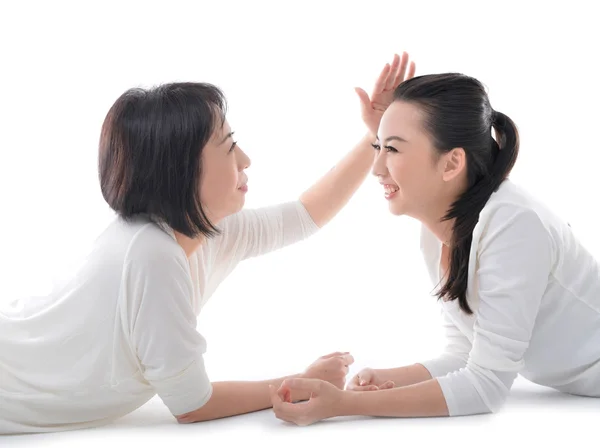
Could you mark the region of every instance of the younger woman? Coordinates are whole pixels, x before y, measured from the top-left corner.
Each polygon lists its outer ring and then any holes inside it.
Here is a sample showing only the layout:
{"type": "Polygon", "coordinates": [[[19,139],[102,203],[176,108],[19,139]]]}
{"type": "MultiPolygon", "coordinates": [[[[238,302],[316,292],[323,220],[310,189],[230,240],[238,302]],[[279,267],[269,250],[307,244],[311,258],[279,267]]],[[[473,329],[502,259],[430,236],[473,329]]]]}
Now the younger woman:
{"type": "Polygon", "coordinates": [[[409,216],[422,222],[421,247],[444,317],[449,346],[441,357],[418,364],[386,370],[367,369],[359,373],[343,392],[318,379],[291,379],[272,392],[275,413],[279,418],[302,425],[337,415],[360,415],[404,417],[465,415],[498,411],[504,402],[518,373],[535,383],[571,394],[600,397],[600,265],[575,237],[570,227],[539,201],[507,178],[517,159],[520,144],[516,127],[510,117],[493,109],[482,85],[471,77],[455,74],[419,76],[403,83],[395,90],[393,103],[384,114],[375,146],[377,154],[373,172],[380,180],[391,214],[409,216]],[[290,392],[312,395],[308,403],[288,403],[290,392]]]}

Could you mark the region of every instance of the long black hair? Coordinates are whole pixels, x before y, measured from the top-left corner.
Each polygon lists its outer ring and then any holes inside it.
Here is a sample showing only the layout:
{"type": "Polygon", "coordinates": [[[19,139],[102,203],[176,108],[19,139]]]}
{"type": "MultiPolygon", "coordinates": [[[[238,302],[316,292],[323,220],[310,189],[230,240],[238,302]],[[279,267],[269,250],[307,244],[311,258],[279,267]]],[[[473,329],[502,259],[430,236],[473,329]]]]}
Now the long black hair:
{"type": "Polygon", "coordinates": [[[436,294],[439,299],[458,300],[460,308],[467,314],[473,314],[466,299],[469,259],[473,232],[483,208],[491,196],[509,175],[516,161],[519,150],[519,136],[515,123],[506,115],[493,109],[483,85],[476,79],[460,74],[450,73],[419,76],[403,82],[394,92],[394,99],[414,104],[424,113],[424,125],[432,140],[435,148],[441,155],[455,148],[463,148],[465,152],[468,188],[450,207],[442,220],[454,220],[452,236],[450,243],[450,265],[446,282],[436,294]],[[492,135],[492,128],[495,132],[496,140],[492,135]]]}

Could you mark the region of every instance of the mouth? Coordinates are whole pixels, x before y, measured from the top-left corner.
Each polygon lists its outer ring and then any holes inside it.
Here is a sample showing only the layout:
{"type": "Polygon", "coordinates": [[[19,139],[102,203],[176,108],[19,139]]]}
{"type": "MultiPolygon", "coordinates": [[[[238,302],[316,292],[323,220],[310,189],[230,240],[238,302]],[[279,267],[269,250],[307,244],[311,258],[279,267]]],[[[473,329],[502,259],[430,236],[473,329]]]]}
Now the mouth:
{"type": "Polygon", "coordinates": [[[244,192],[242,193],[246,193],[248,190],[248,185],[246,184],[241,185],[243,186],[238,187],[238,190],[244,192]]]}
{"type": "Polygon", "coordinates": [[[390,184],[383,184],[385,194],[385,198],[389,200],[395,196],[399,189],[400,188],[396,185],[390,184]]]}

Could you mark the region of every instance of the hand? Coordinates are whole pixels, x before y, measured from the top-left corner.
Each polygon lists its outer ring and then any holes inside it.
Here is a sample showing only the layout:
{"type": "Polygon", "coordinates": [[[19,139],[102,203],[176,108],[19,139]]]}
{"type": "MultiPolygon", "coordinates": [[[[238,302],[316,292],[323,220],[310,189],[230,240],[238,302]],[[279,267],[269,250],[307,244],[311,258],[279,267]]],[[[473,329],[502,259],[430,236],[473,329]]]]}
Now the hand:
{"type": "Polygon", "coordinates": [[[341,403],[344,391],[325,381],[314,379],[293,378],[295,379],[287,379],[283,382],[278,390],[274,387],[270,385],[271,400],[274,412],[277,418],[301,426],[305,426],[321,420],[339,415],[341,403]],[[292,394],[299,394],[306,395],[310,397],[308,401],[294,404],[290,402],[288,398],[292,394]]]}
{"type": "Polygon", "coordinates": [[[362,119],[374,138],[377,134],[380,122],[384,112],[393,101],[394,91],[398,85],[414,76],[416,68],[414,62],[411,62],[408,71],[408,76],[406,73],[409,56],[405,51],[401,58],[395,53],[391,66],[386,63],[376,82],[370,98],[368,94],[362,89],[358,87],[355,89],[360,99],[362,119]]]}
{"type": "Polygon", "coordinates": [[[336,352],[321,357],[311,364],[300,377],[303,378],[310,378],[322,380],[330,383],[340,389],[344,388],[346,377],[349,371],[349,367],[354,361],[353,357],[347,352],[336,352]]]}
{"type": "Polygon", "coordinates": [[[389,380],[385,381],[379,377],[377,371],[369,368],[365,368],[352,378],[346,387],[346,389],[356,391],[373,391],[387,389],[391,389],[395,387],[394,381],[389,380]]]}

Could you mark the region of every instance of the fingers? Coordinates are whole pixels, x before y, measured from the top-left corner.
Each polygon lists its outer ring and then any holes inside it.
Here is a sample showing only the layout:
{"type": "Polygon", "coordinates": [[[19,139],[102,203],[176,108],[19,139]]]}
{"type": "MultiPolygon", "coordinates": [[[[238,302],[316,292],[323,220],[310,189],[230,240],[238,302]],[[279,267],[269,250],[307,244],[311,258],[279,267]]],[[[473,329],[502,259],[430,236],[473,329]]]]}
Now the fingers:
{"type": "Polygon", "coordinates": [[[401,61],[396,72],[394,72],[395,76],[391,83],[388,81],[389,89],[395,89],[400,83],[404,81],[408,64],[409,58],[407,53],[403,52],[402,56],[401,61]]]}
{"type": "Polygon", "coordinates": [[[279,389],[277,389],[277,393],[280,398],[283,402],[287,402],[290,403],[292,402],[291,397],[291,390],[287,387],[282,387],[281,384],[279,389]]]}
{"type": "Polygon", "coordinates": [[[348,384],[347,383],[346,389],[350,390],[357,391],[378,390],[377,386],[371,383],[373,379],[373,374],[371,369],[364,369],[352,378],[348,384]]]}
{"type": "Polygon", "coordinates": [[[387,381],[379,386],[372,384],[367,383],[363,385],[360,384],[360,380],[356,379],[348,384],[347,389],[354,391],[371,391],[386,390],[395,388],[395,383],[392,381],[387,381]]]}
{"type": "Polygon", "coordinates": [[[273,406],[273,411],[278,419],[301,426],[305,426],[309,424],[313,421],[309,416],[314,412],[314,404],[311,402],[307,402],[303,403],[294,404],[288,403],[283,403],[273,406]]]}
{"type": "Polygon", "coordinates": [[[273,406],[274,407],[284,402],[283,401],[280,391],[282,389],[278,389],[271,385],[269,385],[269,393],[271,401],[271,402],[273,406]]]}
{"type": "Polygon", "coordinates": [[[359,97],[361,103],[361,107],[364,113],[366,111],[370,108],[370,100],[369,96],[366,91],[365,92],[362,88],[356,87],[355,90],[359,97]]]}
{"type": "Polygon", "coordinates": [[[348,352],[336,352],[328,355],[323,356],[322,359],[329,360],[326,365],[330,366],[332,365],[341,368],[347,367],[346,368],[354,363],[354,359],[352,355],[348,352]]]}
{"type": "Polygon", "coordinates": [[[414,77],[416,69],[416,66],[414,61],[411,61],[407,77],[406,76],[406,80],[414,77]]]}
{"type": "Polygon", "coordinates": [[[353,364],[354,360],[353,356],[349,354],[345,354],[334,358],[331,358],[326,361],[325,368],[341,378],[345,378],[349,372],[349,366],[353,364]]]}
{"type": "Polygon", "coordinates": [[[376,82],[373,90],[374,94],[379,93],[385,90],[388,77],[391,68],[390,65],[386,63],[376,82]]]}
{"type": "Polygon", "coordinates": [[[360,386],[367,386],[372,384],[374,374],[372,370],[368,369],[362,371],[357,374],[357,385],[360,386]]]}
{"type": "MultiPolygon", "coordinates": [[[[323,359],[327,359],[342,356],[349,354],[349,352],[334,352],[327,355],[320,357],[323,359]]],[[[365,93],[366,95],[366,92],[365,93]]],[[[368,96],[367,97],[368,99],[368,96]]]]}
{"type": "Polygon", "coordinates": [[[281,395],[282,389],[280,386],[279,390],[273,386],[269,384],[269,391],[273,410],[277,418],[292,423],[299,424],[299,418],[306,414],[306,404],[301,403],[299,404],[294,404],[282,400],[281,395]]]}
{"type": "Polygon", "coordinates": [[[343,363],[343,365],[348,366],[352,365],[354,363],[354,359],[352,355],[348,353],[338,357],[340,358],[343,363]]]}
{"type": "Polygon", "coordinates": [[[400,58],[397,54],[394,54],[391,67],[390,68],[389,73],[386,80],[385,90],[391,90],[395,88],[396,84],[396,80],[401,69],[404,64],[404,70],[406,69],[406,65],[405,54],[404,52],[402,59],[402,65],[400,58]]]}
{"type": "Polygon", "coordinates": [[[348,386],[348,390],[357,391],[376,391],[380,389],[375,385],[360,386],[352,384],[348,386]]]}
{"type": "Polygon", "coordinates": [[[320,390],[322,381],[317,379],[301,378],[291,378],[283,381],[281,386],[280,386],[279,390],[285,390],[286,388],[291,392],[295,391],[302,392],[308,392],[312,394],[318,394],[320,390]]]}

